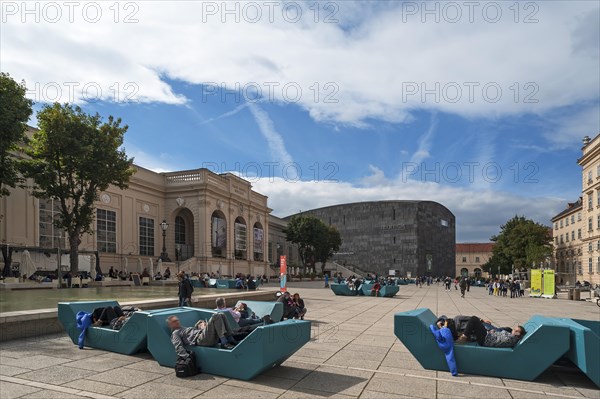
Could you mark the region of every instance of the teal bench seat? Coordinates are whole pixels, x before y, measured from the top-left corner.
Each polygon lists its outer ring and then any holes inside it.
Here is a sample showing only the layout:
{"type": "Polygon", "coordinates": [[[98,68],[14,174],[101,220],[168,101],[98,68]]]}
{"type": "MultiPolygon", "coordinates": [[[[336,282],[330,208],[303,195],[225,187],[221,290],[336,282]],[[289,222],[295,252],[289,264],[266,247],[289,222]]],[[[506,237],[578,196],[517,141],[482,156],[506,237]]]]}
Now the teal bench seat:
{"type": "MultiPolygon", "coordinates": [[[[282,322],[264,326],[259,326],[231,350],[220,349],[216,347],[191,346],[186,348],[194,353],[197,365],[206,373],[243,380],[249,380],[265,371],[282,363],[310,340],[311,326],[310,321],[294,320],[288,320],[282,322]]],[[[184,326],[192,326],[200,319],[208,320],[216,311],[207,309],[187,308],[177,308],[168,311],[151,313],[148,317],[148,349],[156,361],[161,365],[167,367],[174,367],[176,359],[176,353],[171,342],[171,333],[166,324],[166,318],[171,315],[176,315],[184,326]]]]}
{"type": "MultiPolygon", "coordinates": [[[[533,316],[524,326],[527,332],[514,348],[503,348],[483,347],[475,344],[461,345],[455,345],[454,349],[457,366],[460,373],[472,374],[531,381],[536,378],[569,350],[569,329],[556,321],[538,316],[533,316]]],[[[429,328],[430,325],[435,324],[437,317],[428,309],[422,308],[411,311],[398,313],[394,317],[394,330],[396,337],[400,340],[423,367],[430,370],[449,371],[445,358],[429,328]]]]}
{"type": "MultiPolygon", "coordinates": [[[[84,345],[88,347],[129,355],[145,350],[147,337],[146,320],[147,315],[155,311],[140,311],[133,314],[120,330],[114,330],[109,327],[100,327],[90,326],[87,330],[84,345]]],[[[119,306],[118,301],[82,301],[78,302],[62,302],[58,304],[58,319],[74,344],[77,345],[79,336],[81,332],[76,325],[76,314],[80,311],[91,313],[97,308],[111,306],[119,306]]]]}
{"type": "MultiPolygon", "coordinates": [[[[396,295],[399,291],[399,287],[395,285],[385,285],[380,288],[378,297],[392,297],[396,295]]],[[[360,288],[361,288],[362,294],[366,296],[371,296],[371,291],[374,284],[362,284],[360,288]]]]}
{"type": "Polygon", "coordinates": [[[347,284],[343,283],[332,283],[330,284],[330,288],[334,293],[335,295],[346,296],[354,296],[358,295],[359,291],[360,290],[351,290],[347,284]]]}
{"type": "Polygon", "coordinates": [[[236,280],[228,279],[217,279],[216,282],[216,288],[223,289],[235,289],[236,287],[236,280]]]}
{"type": "Polygon", "coordinates": [[[555,318],[555,320],[569,328],[570,332],[570,348],[566,356],[600,388],[600,321],[584,320],[564,318],[555,318]]]}

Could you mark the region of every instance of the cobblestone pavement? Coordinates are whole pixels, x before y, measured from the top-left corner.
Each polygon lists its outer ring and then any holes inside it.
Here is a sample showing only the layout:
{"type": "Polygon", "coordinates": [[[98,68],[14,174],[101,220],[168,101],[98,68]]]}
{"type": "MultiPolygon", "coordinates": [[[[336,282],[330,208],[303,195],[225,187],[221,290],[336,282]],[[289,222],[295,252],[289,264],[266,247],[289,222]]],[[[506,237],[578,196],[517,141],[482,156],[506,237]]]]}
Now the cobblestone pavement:
{"type": "Polygon", "coordinates": [[[172,369],[161,367],[146,352],[132,357],[90,349],[79,350],[63,335],[5,342],[0,345],[0,399],[21,398],[221,398],[449,398],[600,398],[600,392],[587,377],[577,370],[558,366],[552,368],[532,383],[505,379],[467,375],[452,377],[449,373],[424,370],[393,334],[393,313],[427,306],[438,315],[474,314],[491,320],[497,325],[512,325],[524,322],[533,314],[599,320],[600,310],[594,303],[542,299],[489,297],[484,288],[472,288],[464,300],[454,288],[447,293],[441,285],[428,287],[402,286],[396,298],[337,297],[328,289],[322,288],[322,282],[292,283],[290,291],[300,293],[304,298],[309,312],[306,318],[313,321],[312,340],[280,367],[272,369],[250,382],[240,381],[204,374],[183,380],[175,377],[172,369]]]}

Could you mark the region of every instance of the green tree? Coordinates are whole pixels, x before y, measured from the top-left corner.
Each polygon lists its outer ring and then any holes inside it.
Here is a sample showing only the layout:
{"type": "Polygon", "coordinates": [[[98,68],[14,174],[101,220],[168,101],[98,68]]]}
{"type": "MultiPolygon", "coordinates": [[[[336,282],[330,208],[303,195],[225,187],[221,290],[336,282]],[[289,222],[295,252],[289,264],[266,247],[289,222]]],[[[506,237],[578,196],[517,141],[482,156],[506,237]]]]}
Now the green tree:
{"type": "Polygon", "coordinates": [[[339,232],[334,226],[328,226],[323,222],[319,234],[320,235],[315,248],[315,256],[317,261],[321,262],[321,274],[324,274],[326,263],[339,249],[342,243],[341,237],[339,232]]]}
{"type": "Polygon", "coordinates": [[[492,257],[486,266],[489,267],[491,272],[496,272],[499,265],[502,273],[509,273],[512,269],[513,264],[518,269],[536,268],[552,254],[552,238],[549,227],[535,222],[522,216],[515,216],[503,225],[498,235],[491,237],[495,244],[492,257]]]}
{"type": "Polygon", "coordinates": [[[18,146],[24,142],[26,138],[25,133],[27,126],[27,122],[32,112],[32,106],[33,102],[25,97],[26,91],[27,90],[24,82],[18,83],[10,77],[8,73],[0,72],[0,197],[5,196],[9,194],[9,188],[14,188],[21,180],[18,166],[18,162],[15,156],[18,146]]]}
{"type": "Polygon", "coordinates": [[[314,267],[316,260],[316,246],[321,233],[320,232],[320,227],[322,223],[318,218],[312,216],[302,215],[295,215],[290,220],[285,230],[286,240],[297,245],[300,259],[302,263],[303,272],[305,275],[307,266],[314,267]]]}
{"type": "Polygon", "coordinates": [[[60,204],[59,216],[55,222],[57,227],[65,230],[70,245],[70,266],[72,272],[77,272],[79,247],[83,233],[93,233],[92,227],[95,211],[94,204],[100,192],[112,185],[122,189],[127,188],[129,180],[134,171],[132,158],[128,158],[121,146],[128,126],[121,126],[121,118],[115,120],[111,115],[105,123],[98,114],[92,115],[84,113],[79,107],[74,107],[68,104],[56,104],[44,106],[37,114],[39,130],[35,132],[26,151],[29,158],[23,162],[26,175],[33,180],[33,192],[36,197],[57,200],[60,204]]]}

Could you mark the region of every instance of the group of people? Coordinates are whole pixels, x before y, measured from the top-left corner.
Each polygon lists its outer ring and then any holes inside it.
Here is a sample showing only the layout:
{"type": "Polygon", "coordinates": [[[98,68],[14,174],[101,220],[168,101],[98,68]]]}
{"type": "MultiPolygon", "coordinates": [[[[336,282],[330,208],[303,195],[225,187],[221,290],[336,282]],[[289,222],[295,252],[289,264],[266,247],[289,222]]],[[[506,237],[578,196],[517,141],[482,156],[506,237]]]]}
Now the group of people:
{"type": "Polygon", "coordinates": [[[299,319],[303,320],[305,315],[307,311],[303,300],[298,293],[293,294],[293,297],[288,291],[284,291],[280,296],[277,301],[283,303],[283,319],[299,319]]]}
{"type": "Polygon", "coordinates": [[[509,279],[505,280],[501,279],[496,279],[487,283],[488,293],[490,295],[507,297],[509,291],[510,293],[510,298],[523,297],[525,293],[524,288],[522,284],[519,280],[513,280],[509,279]]]}

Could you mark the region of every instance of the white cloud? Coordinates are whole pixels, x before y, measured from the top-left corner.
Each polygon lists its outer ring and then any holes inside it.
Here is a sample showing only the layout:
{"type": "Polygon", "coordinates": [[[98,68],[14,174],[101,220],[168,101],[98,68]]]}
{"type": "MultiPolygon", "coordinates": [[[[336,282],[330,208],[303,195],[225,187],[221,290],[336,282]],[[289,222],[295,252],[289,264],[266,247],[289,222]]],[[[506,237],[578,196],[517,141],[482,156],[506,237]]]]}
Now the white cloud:
{"type": "Polygon", "coordinates": [[[268,146],[271,154],[272,159],[277,160],[284,165],[292,164],[293,160],[291,156],[287,151],[282,137],[275,128],[273,122],[266,112],[260,108],[256,103],[248,103],[247,107],[251,112],[261,132],[267,141],[268,146]]]}
{"type": "MultiPolygon", "coordinates": [[[[183,104],[187,101],[164,81],[165,77],[195,84],[214,82],[230,88],[256,82],[266,95],[268,82],[277,82],[273,96],[279,102],[294,96],[292,90],[285,96],[281,89],[288,83],[296,84],[303,90],[297,104],[317,120],[362,125],[371,118],[396,122],[406,121],[414,109],[436,110],[468,117],[477,116],[493,117],[531,112],[543,114],[557,108],[598,99],[598,26],[598,6],[596,2],[533,2],[540,8],[534,15],[540,22],[522,23],[533,10],[521,8],[517,23],[510,3],[502,3],[501,22],[491,23],[484,21],[481,4],[474,12],[475,23],[468,22],[468,10],[463,9],[460,22],[435,21],[430,14],[426,23],[421,23],[422,13],[411,16],[402,12],[401,2],[386,5],[352,2],[332,2],[340,8],[334,15],[341,23],[322,23],[331,10],[320,10],[319,23],[314,23],[314,11],[309,8],[314,2],[303,3],[303,16],[298,23],[288,23],[282,17],[282,6],[276,7],[274,23],[268,21],[268,10],[262,9],[262,19],[257,23],[246,22],[254,15],[248,9],[237,24],[234,15],[225,16],[231,22],[221,23],[221,14],[207,16],[205,12],[208,3],[222,8],[226,2],[147,1],[120,3],[120,21],[135,9],[124,9],[125,3],[140,7],[134,16],[139,23],[115,23],[114,11],[108,8],[112,3],[103,3],[102,18],[97,24],[83,21],[81,4],[74,14],[75,22],[69,24],[66,9],[60,22],[50,24],[44,16],[39,23],[33,22],[33,16],[25,16],[29,22],[21,23],[21,10],[15,15],[5,13],[1,39],[2,69],[26,80],[39,99],[49,99],[43,85],[54,82],[63,88],[61,100],[69,99],[66,83],[77,82],[80,88],[87,84],[92,98],[97,83],[103,99],[123,99],[139,88],[134,97],[139,101],[183,104]],[[481,88],[487,83],[494,83],[503,90],[500,100],[494,103],[485,100],[481,88]],[[414,83],[423,94],[421,82],[430,90],[440,83],[439,100],[433,95],[406,95],[414,83]],[[454,81],[463,93],[456,103],[451,102],[454,81]],[[478,82],[473,101],[469,99],[467,82],[478,82]],[[538,103],[523,102],[529,93],[538,103]],[[321,90],[317,99],[314,94],[315,82],[321,90]],[[326,102],[327,95],[338,102],[326,102]]],[[[228,7],[245,7],[245,2],[231,2],[228,7]]],[[[412,2],[423,8],[426,2],[412,2]]],[[[443,2],[430,3],[442,7],[443,2]]]]}
{"type": "Polygon", "coordinates": [[[306,181],[290,182],[280,177],[256,179],[252,184],[254,189],[268,196],[269,205],[276,216],[286,216],[303,211],[321,207],[352,202],[390,200],[429,200],[438,202],[447,207],[456,216],[457,230],[457,241],[485,241],[498,232],[499,226],[516,214],[522,215],[550,226],[550,219],[563,208],[566,200],[559,198],[531,198],[500,191],[482,190],[397,178],[387,179],[378,168],[370,166],[371,175],[362,179],[360,185],[342,181],[335,183],[320,181],[306,181]]]}

